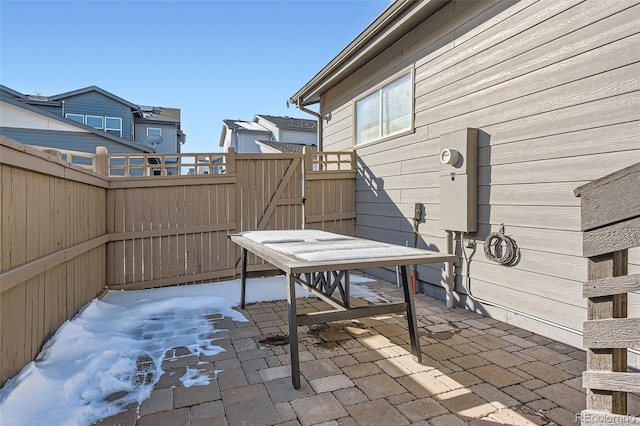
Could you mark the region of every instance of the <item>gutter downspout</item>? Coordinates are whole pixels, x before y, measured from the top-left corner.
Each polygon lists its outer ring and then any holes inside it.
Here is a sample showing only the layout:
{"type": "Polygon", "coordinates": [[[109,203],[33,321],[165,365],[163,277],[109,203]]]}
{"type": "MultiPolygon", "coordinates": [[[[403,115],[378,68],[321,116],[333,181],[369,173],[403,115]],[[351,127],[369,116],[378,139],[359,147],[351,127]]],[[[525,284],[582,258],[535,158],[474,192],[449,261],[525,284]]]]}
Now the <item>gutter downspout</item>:
{"type": "Polygon", "coordinates": [[[322,151],[323,129],[323,123],[321,114],[309,109],[305,108],[302,104],[301,98],[298,98],[296,102],[296,107],[302,111],[312,115],[316,117],[318,121],[317,142],[317,150],[318,152],[322,151]]]}

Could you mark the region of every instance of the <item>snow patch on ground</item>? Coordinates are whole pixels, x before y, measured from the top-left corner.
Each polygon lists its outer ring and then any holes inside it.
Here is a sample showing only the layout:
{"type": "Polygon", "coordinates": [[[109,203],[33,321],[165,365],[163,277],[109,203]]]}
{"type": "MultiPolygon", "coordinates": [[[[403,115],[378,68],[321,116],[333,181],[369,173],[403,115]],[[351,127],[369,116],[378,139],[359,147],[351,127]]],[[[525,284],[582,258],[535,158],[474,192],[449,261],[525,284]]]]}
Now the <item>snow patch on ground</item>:
{"type": "MultiPolygon", "coordinates": [[[[9,426],[20,425],[87,425],[122,411],[122,407],[134,402],[139,404],[148,398],[154,386],[163,374],[161,366],[167,352],[179,347],[186,347],[192,354],[212,356],[225,349],[215,345],[215,334],[225,331],[214,328],[212,318],[228,317],[235,321],[246,322],[246,318],[231,307],[238,305],[240,298],[240,280],[225,282],[134,291],[109,291],[103,299],[90,301],[73,319],[64,323],[52,338],[47,342],[35,361],[30,363],[15,377],[9,380],[0,391],[0,424],[9,426]]],[[[247,280],[247,303],[286,299],[286,281],[284,277],[247,280]]],[[[180,381],[186,386],[206,385],[219,371],[189,368],[180,381]]],[[[352,274],[351,279],[353,295],[365,298],[375,293],[358,284],[373,280],[352,274]]],[[[296,293],[297,297],[308,297],[310,293],[298,286],[296,293]]]]}

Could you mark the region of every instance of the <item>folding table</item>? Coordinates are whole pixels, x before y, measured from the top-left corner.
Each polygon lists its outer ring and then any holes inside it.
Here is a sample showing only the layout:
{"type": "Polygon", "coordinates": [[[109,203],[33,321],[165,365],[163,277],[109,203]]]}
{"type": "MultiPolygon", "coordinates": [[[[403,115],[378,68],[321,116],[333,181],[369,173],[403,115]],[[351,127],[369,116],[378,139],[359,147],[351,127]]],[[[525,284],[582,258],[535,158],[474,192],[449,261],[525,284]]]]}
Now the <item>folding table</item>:
{"type": "Polygon", "coordinates": [[[454,255],[390,244],[366,239],[346,236],[317,230],[270,230],[266,231],[248,231],[228,237],[242,248],[241,285],[241,308],[245,305],[247,267],[247,253],[250,252],[283,271],[286,275],[288,285],[287,296],[292,385],[296,388],[300,388],[300,377],[297,326],[317,324],[406,311],[411,351],[416,361],[421,363],[421,353],[412,291],[407,277],[407,265],[452,262],[458,258],[454,255]],[[405,302],[376,304],[356,307],[350,306],[350,284],[349,271],[365,268],[388,267],[401,266],[401,275],[405,302]],[[336,309],[326,311],[300,314],[296,312],[295,284],[301,285],[336,309]],[[338,289],[339,297],[334,294],[338,289]]]}

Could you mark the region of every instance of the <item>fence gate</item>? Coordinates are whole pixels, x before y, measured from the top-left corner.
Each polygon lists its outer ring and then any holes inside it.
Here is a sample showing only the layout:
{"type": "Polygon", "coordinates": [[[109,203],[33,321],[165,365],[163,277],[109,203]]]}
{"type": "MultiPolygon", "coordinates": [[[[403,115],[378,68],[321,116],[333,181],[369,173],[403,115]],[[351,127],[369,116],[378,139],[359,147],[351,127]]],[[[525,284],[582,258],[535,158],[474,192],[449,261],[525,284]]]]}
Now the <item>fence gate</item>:
{"type": "MultiPolygon", "coordinates": [[[[303,225],[302,201],[303,197],[302,162],[302,154],[235,154],[236,185],[235,220],[237,232],[256,230],[283,229],[301,229],[303,225]]],[[[256,271],[270,270],[274,268],[251,255],[248,262],[248,271],[256,271]]],[[[240,254],[240,249],[236,247],[236,267],[239,268],[240,254]]]]}

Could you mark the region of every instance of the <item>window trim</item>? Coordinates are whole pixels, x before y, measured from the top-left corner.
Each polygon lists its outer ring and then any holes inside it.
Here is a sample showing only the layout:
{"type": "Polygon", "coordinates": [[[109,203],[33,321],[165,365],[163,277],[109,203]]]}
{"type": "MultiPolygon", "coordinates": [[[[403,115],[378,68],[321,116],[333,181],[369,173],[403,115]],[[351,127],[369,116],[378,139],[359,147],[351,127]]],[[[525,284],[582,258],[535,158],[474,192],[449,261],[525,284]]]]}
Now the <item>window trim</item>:
{"type": "Polygon", "coordinates": [[[121,117],[115,117],[105,116],[103,122],[104,120],[104,131],[110,134],[114,134],[109,132],[109,130],[113,131],[117,131],[119,132],[118,136],[122,138],[122,130],[123,132],[122,124],[123,126],[122,121],[123,121],[121,117]],[[119,123],[119,128],[112,128],[107,126],[107,120],[110,120],[109,119],[113,120],[117,120],[119,123]]]}
{"type": "Polygon", "coordinates": [[[105,126],[105,121],[104,116],[100,116],[87,114],[86,116],[85,114],[85,124],[95,129],[102,130],[104,130],[105,126]],[[88,123],[88,118],[99,118],[101,121],[101,127],[96,127],[89,124],[88,123]]]}
{"type": "Polygon", "coordinates": [[[159,130],[159,135],[162,136],[162,128],[160,127],[146,127],[146,137],[150,136],[149,135],[149,130],[151,129],[155,130],[159,130]]]}
{"type": "Polygon", "coordinates": [[[84,114],[70,113],[65,113],[65,118],[69,119],[77,123],[85,124],[85,118],[84,114]],[[71,118],[69,117],[72,116],[82,117],[82,121],[78,121],[71,118]]]}
{"type": "MultiPolygon", "coordinates": [[[[412,66],[402,70],[383,80],[359,96],[353,99],[352,104],[353,123],[352,140],[352,146],[354,149],[385,141],[416,132],[415,131],[415,68],[412,66]],[[410,75],[410,108],[409,127],[404,130],[364,142],[358,143],[357,114],[357,106],[358,102],[366,98],[376,92],[381,92],[381,90],[407,75],[410,75]]],[[[382,108],[382,102],[380,102],[380,108],[382,108]]],[[[378,125],[383,126],[382,121],[378,125]]],[[[379,97],[382,99],[382,92],[379,97]]]]}

